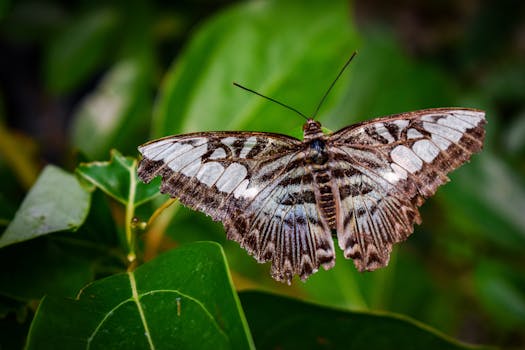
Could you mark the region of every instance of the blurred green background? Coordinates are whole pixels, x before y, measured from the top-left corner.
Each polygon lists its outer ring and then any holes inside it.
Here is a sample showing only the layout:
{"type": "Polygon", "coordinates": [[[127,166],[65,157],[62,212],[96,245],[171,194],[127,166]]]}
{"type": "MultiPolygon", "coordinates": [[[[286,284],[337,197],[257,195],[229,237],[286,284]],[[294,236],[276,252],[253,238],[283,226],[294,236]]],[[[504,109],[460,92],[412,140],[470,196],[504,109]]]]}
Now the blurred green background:
{"type": "MultiPolygon", "coordinates": [[[[373,117],[423,108],[454,106],[479,108],[487,111],[487,136],[484,151],[450,176],[452,180],[421,208],[423,223],[406,242],[395,247],[390,266],[377,272],[361,274],[339,254],[334,270],[317,272],[305,284],[297,280],[290,288],[269,279],[269,265],[259,265],[234,242],[227,241],[221,224],[177,205],[163,213],[154,235],[142,237],[142,247],[146,260],[172,247],[199,240],[216,240],[224,246],[237,288],[273,291],[322,304],[353,310],[384,310],[405,314],[465,342],[525,348],[525,2],[508,0],[416,1],[208,1],[34,1],[0,1],[0,225],[6,227],[43,165],[52,163],[73,171],[80,161],[107,160],[111,149],[137,157],[136,147],[152,138],[183,132],[213,130],[257,130],[300,136],[302,120],[289,111],[232,86],[233,80],[293,106],[307,114],[312,113],[323,93],[353,50],[359,53],[322,108],[318,119],[331,130],[373,117]]],[[[50,290],[39,291],[20,300],[5,288],[0,291],[2,326],[9,331],[15,345],[22,341],[35,308],[18,307],[50,290]]],[[[111,212],[117,219],[121,213],[98,193],[93,200],[91,229],[104,244],[114,244],[111,212]]],[[[0,253],[2,272],[37,261],[30,246],[21,251],[0,253]]],[[[103,256],[83,281],[114,273],[103,256]]],[[[162,200],[139,211],[145,220],[162,200]]]]}

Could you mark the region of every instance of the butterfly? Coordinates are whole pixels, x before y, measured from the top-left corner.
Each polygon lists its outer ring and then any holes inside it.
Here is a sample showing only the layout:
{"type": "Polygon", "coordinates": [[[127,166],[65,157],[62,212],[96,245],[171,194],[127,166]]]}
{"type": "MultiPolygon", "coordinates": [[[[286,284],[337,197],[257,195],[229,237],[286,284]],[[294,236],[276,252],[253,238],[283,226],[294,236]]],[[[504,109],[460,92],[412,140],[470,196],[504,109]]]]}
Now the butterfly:
{"type": "Polygon", "coordinates": [[[469,160],[472,154],[481,151],[484,138],[485,113],[481,110],[464,108],[434,108],[392,115],[348,126],[331,134],[324,134],[318,121],[309,118],[303,127],[303,140],[280,134],[259,132],[199,132],[167,137],[149,142],[139,147],[142,158],[138,170],[139,179],[147,183],[157,176],[162,176],[161,192],[178,199],[185,205],[223,223],[229,239],[236,241],[260,262],[272,261],[271,274],[274,279],[290,284],[294,274],[305,280],[320,267],[331,269],[335,263],[333,232],[346,258],[352,258],[358,271],[371,271],[387,265],[393,244],[405,240],[413,231],[414,223],[421,224],[421,219],[417,208],[443,184],[449,180],[447,174],[469,160]]]}
{"type": "Polygon", "coordinates": [[[296,274],[304,281],[321,266],[327,270],[335,266],[335,251],[332,236],[336,236],[345,257],[352,259],[358,271],[370,271],[387,266],[393,244],[405,240],[413,231],[414,223],[421,224],[421,219],[417,208],[443,184],[449,180],[447,174],[469,160],[471,155],[482,150],[485,133],[485,111],[466,108],[433,108],[387,116],[348,126],[332,134],[324,134],[315,116],[337,80],[355,56],[354,51],[321,99],[312,118],[285,104],[235,83],[239,87],[276,103],[295,112],[307,120],[303,127],[303,140],[275,133],[231,131],[201,132],[170,136],[149,142],[137,148],[142,156],[138,169],[138,178],[147,183],[157,176],[162,176],[160,191],[178,199],[185,205],[223,223],[228,238],[237,242],[260,263],[272,261],[271,275],[275,280],[289,283],[296,274]]]}

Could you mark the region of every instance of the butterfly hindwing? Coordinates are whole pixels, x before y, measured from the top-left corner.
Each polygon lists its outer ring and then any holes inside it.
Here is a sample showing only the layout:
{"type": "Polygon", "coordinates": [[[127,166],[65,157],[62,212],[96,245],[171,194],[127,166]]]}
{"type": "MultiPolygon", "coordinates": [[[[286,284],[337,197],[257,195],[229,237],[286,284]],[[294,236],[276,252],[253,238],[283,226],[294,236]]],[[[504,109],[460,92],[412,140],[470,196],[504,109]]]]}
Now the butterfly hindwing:
{"type": "Polygon", "coordinates": [[[312,177],[304,163],[304,152],[297,152],[285,163],[280,166],[276,164],[267,164],[275,170],[270,178],[260,182],[261,191],[257,197],[245,207],[235,213],[225,224],[228,238],[238,241],[241,245],[260,262],[272,260],[272,267],[271,274],[274,279],[290,283],[293,276],[298,275],[304,280],[321,266],[327,269],[333,267],[335,260],[335,254],[330,229],[326,221],[322,216],[316,202],[312,177]]]}
{"type": "Polygon", "coordinates": [[[413,232],[413,224],[421,221],[417,208],[437,190],[438,186],[448,181],[447,174],[468,160],[472,154],[481,150],[484,136],[484,112],[471,109],[447,109],[443,108],[418,111],[376,119],[342,129],[330,136],[330,144],[334,159],[332,166],[333,179],[338,190],[339,210],[337,217],[337,228],[339,245],[347,258],[352,258],[359,270],[373,270],[387,265],[392,245],[407,238],[413,232]]]}

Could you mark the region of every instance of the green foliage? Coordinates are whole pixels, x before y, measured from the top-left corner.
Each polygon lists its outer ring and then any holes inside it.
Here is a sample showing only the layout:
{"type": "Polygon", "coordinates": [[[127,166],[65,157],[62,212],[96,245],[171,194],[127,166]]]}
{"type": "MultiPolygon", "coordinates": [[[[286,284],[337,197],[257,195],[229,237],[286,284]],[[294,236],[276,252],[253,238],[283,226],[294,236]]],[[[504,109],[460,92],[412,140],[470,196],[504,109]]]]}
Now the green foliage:
{"type": "Polygon", "coordinates": [[[256,346],[263,349],[292,349],[316,347],[321,348],[370,349],[451,349],[482,349],[461,344],[408,318],[393,314],[381,313],[372,313],[348,312],[306,303],[291,299],[258,292],[246,292],[239,295],[251,328],[256,346]],[[410,333],[410,337],[405,336],[410,333]]]}
{"type": "MultiPolygon", "coordinates": [[[[277,1],[253,2],[234,7],[206,23],[205,27],[195,35],[188,48],[177,61],[177,66],[169,72],[155,111],[152,128],[154,137],[193,130],[242,129],[260,130],[280,132],[294,130],[299,131],[297,118],[284,109],[232,86],[233,80],[270,96],[275,96],[293,106],[312,114],[318,101],[346,58],[357,46],[357,37],[347,18],[348,7],[343,1],[297,3],[292,1],[283,4],[277,1]],[[309,87],[297,90],[297,86],[305,85],[309,87]]],[[[341,90],[339,85],[326,104],[327,109],[341,90]]]]}
{"type": "MultiPolygon", "coordinates": [[[[72,173],[50,164],[37,174],[38,161],[23,139],[9,131],[4,114],[5,99],[0,90],[0,155],[0,186],[0,227],[6,227],[0,239],[0,348],[20,347],[25,341],[27,348],[254,348],[401,348],[457,349],[476,348],[454,340],[521,346],[525,324],[525,282],[523,278],[525,245],[525,194],[522,139],[525,106],[506,127],[498,104],[502,99],[519,100],[523,95],[520,60],[506,62],[504,69],[487,70],[486,80],[453,74],[436,59],[416,59],[386,29],[355,28],[353,7],[346,1],[315,2],[267,0],[241,3],[222,9],[194,27],[189,12],[163,12],[162,6],[140,1],[62,8],[59,4],[22,1],[0,5],[1,30],[13,41],[37,43],[43,49],[42,73],[48,99],[75,96],[67,154],[79,153],[84,162],[68,163],[72,173]],[[311,114],[343,63],[354,50],[360,52],[328,98],[317,118],[331,130],[372,117],[422,108],[457,105],[487,109],[489,124],[485,151],[452,175],[452,181],[421,209],[424,223],[407,242],[395,247],[389,267],[361,275],[338,250],[336,268],[314,274],[305,284],[296,279],[290,288],[270,279],[268,265],[260,265],[234,242],[227,241],[222,226],[195,212],[173,205],[158,193],[159,178],[146,185],[137,179],[136,147],[150,138],[183,132],[213,130],[256,130],[300,136],[301,119],[287,110],[232,86],[233,80],[311,114]],[[289,295],[292,299],[261,292],[242,293],[240,304],[236,291],[249,288],[289,295]],[[37,177],[27,193],[20,190],[37,177]]],[[[476,49],[464,49],[472,61],[476,49]]],[[[473,46],[480,38],[472,33],[473,46]]]]}
{"type": "Polygon", "coordinates": [[[217,244],[202,242],[171,251],[131,272],[115,275],[93,283],[83,289],[75,300],[46,297],[42,300],[32,325],[28,340],[27,349],[85,348],[98,349],[163,348],[175,345],[179,348],[216,349],[246,349],[252,347],[250,335],[236,293],[232,287],[224,254],[217,244]]]}
{"type": "Polygon", "coordinates": [[[135,140],[141,128],[147,128],[147,119],[143,117],[149,113],[148,108],[151,108],[151,99],[146,96],[148,91],[148,64],[134,57],[114,63],[114,67],[106,73],[96,90],[85,98],[73,117],[72,136],[73,145],[80,149],[92,159],[99,159],[106,156],[108,150],[116,145],[121,149],[132,149],[136,146],[129,140],[135,140]]]}
{"type": "Polygon", "coordinates": [[[48,166],[43,170],[41,175],[30,191],[9,225],[0,239],[0,247],[36,238],[40,236],[59,231],[75,230],[85,221],[90,205],[90,198],[89,191],[83,187],[74,176],[54,166],[48,166]],[[61,188],[60,196],[55,195],[55,188],[61,188]]]}
{"type": "Polygon", "coordinates": [[[94,72],[97,67],[101,64],[104,57],[110,48],[111,42],[111,36],[117,24],[117,14],[109,9],[100,9],[77,18],[72,18],[69,26],[69,30],[61,32],[52,42],[49,46],[46,55],[44,70],[47,83],[51,91],[58,93],[69,91],[76,86],[84,79],[94,72]]]}
{"type": "Polygon", "coordinates": [[[101,190],[109,196],[124,205],[131,205],[136,207],[160,195],[158,188],[160,184],[160,179],[157,179],[149,184],[145,184],[138,179],[137,172],[137,159],[123,156],[118,151],[114,150],[111,153],[111,160],[107,162],[96,162],[80,164],[77,169],[78,174],[101,190]]]}

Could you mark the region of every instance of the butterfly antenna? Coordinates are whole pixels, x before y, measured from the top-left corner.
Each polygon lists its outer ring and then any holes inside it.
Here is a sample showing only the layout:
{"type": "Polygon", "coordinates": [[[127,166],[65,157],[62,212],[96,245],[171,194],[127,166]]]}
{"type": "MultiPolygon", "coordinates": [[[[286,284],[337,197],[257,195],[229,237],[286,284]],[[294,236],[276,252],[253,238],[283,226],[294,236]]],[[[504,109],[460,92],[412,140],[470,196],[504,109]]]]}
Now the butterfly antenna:
{"type": "Polygon", "coordinates": [[[356,55],[358,51],[354,51],[350,58],[347,61],[336,77],[331,84],[323,96],[318,105],[313,115],[312,119],[316,119],[315,118],[326,98],[332,89],[333,87],[340,77],[345,70],[356,55]]]}
{"type": "Polygon", "coordinates": [[[278,104],[288,109],[293,111],[301,116],[307,120],[309,119],[308,117],[296,109],[292,107],[274,99],[267,96],[261,94],[253,90],[243,86],[235,82],[232,84],[240,88],[255,94],[266,99],[278,104]]]}

